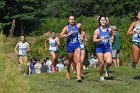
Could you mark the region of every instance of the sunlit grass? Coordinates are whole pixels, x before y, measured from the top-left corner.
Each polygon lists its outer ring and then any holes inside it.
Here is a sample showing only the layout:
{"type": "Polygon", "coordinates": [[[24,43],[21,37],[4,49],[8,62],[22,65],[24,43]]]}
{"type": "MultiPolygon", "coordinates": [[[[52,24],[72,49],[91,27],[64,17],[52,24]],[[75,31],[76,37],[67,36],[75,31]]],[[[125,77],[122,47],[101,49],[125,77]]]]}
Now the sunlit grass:
{"type": "Polygon", "coordinates": [[[29,90],[28,81],[23,77],[24,76],[20,74],[19,71],[16,66],[17,61],[17,57],[15,55],[13,51],[12,41],[12,37],[11,39],[7,37],[4,37],[3,34],[0,34],[0,51],[1,49],[0,54],[0,93],[29,93],[28,88],[29,90]]]}
{"type": "Polygon", "coordinates": [[[72,73],[72,79],[70,80],[66,80],[65,78],[65,74],[64,72],[60,73],[52,74],[47,74],[33,75],[25,76],[28,80],[30,83],[30,88],[32,92],[31,93],[68,93],[138,93],[140,90],[139,85],[140,87],[140,75],[139,70],[140,72],[140,66],[138,66],[135,70],[129,67],[131,66],[125,64],[119,68],[117,68],[111,67],[110,72],[111,70],[111,74],[110,77],[106,78],[106,81],[103,82],[98,80],[99,76],[98,72],[98,68],[94,69],[93,68],[85,71],[86,72],[85,77],[83,81],[83,83],[80,83],[76,82],[76,75],[72,73]]]}

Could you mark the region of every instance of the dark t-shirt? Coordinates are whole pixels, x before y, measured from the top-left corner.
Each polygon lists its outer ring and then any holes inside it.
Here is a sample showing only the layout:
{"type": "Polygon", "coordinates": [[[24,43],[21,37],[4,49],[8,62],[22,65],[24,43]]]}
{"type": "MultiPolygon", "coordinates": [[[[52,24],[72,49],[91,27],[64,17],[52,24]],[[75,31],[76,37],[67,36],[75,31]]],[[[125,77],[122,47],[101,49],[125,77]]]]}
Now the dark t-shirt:
{"type": "Polygon", "coordinates": [[[120,42],[121,44],[120,38],[121,40],[120,33],[118,32],[116,32],[114,38],[114,40],[112,44],[112,50],[120,50],[120,42]]]}
{"type": "Polygon", "coordinates": [[[48,67],[47,65],[42,65],[41,68],[41,73],[47,73],[48,67]]]}

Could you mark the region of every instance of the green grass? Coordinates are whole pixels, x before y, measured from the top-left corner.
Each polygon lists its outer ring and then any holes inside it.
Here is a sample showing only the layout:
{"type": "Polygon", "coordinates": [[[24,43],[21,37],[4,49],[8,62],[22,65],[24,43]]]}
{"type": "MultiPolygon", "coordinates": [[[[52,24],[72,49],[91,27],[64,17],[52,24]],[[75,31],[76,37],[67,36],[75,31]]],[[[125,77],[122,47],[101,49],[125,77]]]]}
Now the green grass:
{"type": "Polygon", "coordinates": [[[13,48],[11,46],[13,42],[12,43],[12,38],[4,37],[0,32],[0,93],[29,93],[28,88],[29,90],[28,82],[25,77],[22,77],[24,76],[20,74],[19,71],[16,66],[17,61],[17,57],[16,56],[13,52],[13,48]]]}
{"type": "Polygon", "coordinates": [[[139,93],[140,89],[139,87],[140,85],[140,66],[138,66],[138,68],[134,70],[127,65],[124,65],[119,68],[117,68],[111,67],[110,72],[111,70],[111,76],[107,78],[106,77],[106,81],[99,81],[98,78],[99,77],[98,72],[98,68],[94,69],[90,69],[85,71],[86,72],[85,77],[83,81],[83,83],[80,83],[76,82],[76,75],[72,73],[72,79],[70,80],[66,80],[65,77],[65,72],[53,74],[47,74],[33,75],[25,76],[30,84],[30,93],[139,93]],[[137,79],[134,79],[135,78],[137,79]]]}
{"type": "MultiPolygon", "coordinates": [[[[1,49],[0,56],[0,80],[1,78],[0,85],[0,93],[139,93],[140,89],[139,87],[140,85],[140,65],[134,70],[130,68],[129,64],[127,62],[128,60],[124,56],[125,61],[123,60],[122,62],[122,66],[118,68],[114,68],[112,65],[110,69],[111,73],[111,74],[109,78],[104,82],[99,81],[98,79],[99,77],[98,68],[94,69],[93,68],[85,71],[86,72],[85,77],[85,78],[82,83],[80,83],[76,82],[76,75],[72,73],[72,79],[70,80],[66,80],[65,77],[65,72],[53,74],[47,74],[31,75],[27,75],[25,76],[19,73],[16,67],[17,58],[14,52],[14,47],[17,42],[17,38],[8,38],[1,36],[0,37],[0,51],[1,49]],[[7,43],[3,43],[3,41],[5,42],[7,43]],[[137,79],[133,78],[137,77],[137,79]]],[[[27,39],[31,39],[29,43],[31,44],[31,47],[35,46],[35,48],[39,50],[40,48],[41,47],[39,42],[39,46],[38,46],[34,43],[33,42],[34,38],[29,38],[27,39]]],[[[44,54],[39,54],[43,52],[37,53],[42,56],[44,54]]],[[[123,53],[127,53],[125,52],[123,51],[123,53]]]]}

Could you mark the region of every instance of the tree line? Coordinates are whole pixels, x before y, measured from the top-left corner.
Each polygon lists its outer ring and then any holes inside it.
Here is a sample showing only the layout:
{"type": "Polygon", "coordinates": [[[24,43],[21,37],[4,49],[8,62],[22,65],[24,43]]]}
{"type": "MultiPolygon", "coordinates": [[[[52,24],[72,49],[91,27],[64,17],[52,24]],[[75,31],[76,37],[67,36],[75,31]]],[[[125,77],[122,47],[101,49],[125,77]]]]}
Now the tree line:
{"type": "Polygon", "coordinates": [[[140,8],[140,4],[139,0],[1,0],[0,3],[0,29],[3,29],[5,34],[9,34],[9,30],[7,30],[11,27],[11,23],[14,19],[15,21],[15,28],[14,35],[18,35],[22,33],[30,33],[38,29],[41,25],[43,21],[51,17],[60,18],[66,18],[70,15],[73,15],[77,17],[84,16],[88,17],[92,17],[98,15],[103,15],[110,16],[121,17],[127,15],[133,15],[137,10],[138,12],[140,8]]]}

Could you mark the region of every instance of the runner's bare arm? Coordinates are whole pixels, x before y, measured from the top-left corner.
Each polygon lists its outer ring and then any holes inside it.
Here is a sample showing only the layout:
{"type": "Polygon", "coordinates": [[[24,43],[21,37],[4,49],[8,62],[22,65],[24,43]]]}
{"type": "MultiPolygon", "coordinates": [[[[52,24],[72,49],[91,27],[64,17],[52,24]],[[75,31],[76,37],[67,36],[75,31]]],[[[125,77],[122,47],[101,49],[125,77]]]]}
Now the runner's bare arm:
{"type": "Polygon", "coordinates": [[[28,42],[27,45],[27,51],[30,51],[30,48],[28,42]]]}
{"type": "Polygon", "coordinates": [[[66,31],[67,33],[67,27],[65,26],[62,30],[60,34],[61,39],[62,38],[67,37],[66,31]]]}
{"type": "Polygon", "coordinates": [[[114,41],[115,35],[113,35],[109,38],[111,38],[111,41],[109,42],[113,43],[114,41]]]}
{"type": "Polygon", "coordinates": [[[113,36],[114,32],[115,31],[111,28],[108,28],[110,35],[110,37],[113,36]]]}
{"type": "Polygon", "coordinates": [[[85,31],[84,34],[84,41],[88,41],[87,35],[85,31]]]}
{"type": "Polygon", "coordinates": [[[60,46],[60,41],[58,37],[56,37],[56,41],[58,46],[60,46]]]}
{"type": "Polygon", "coordinates": [[[99,39],[97,39],[98,34],[98,30],[95,30],[93,37],[93,42],[98,42],[102,40],[101,38],[99,39]]]}
{"type": "Polygon", "coordinates": [[[110,42],[113,43],[114,37],[115,34],[114,29],[109,28],[110,36],[110,40],[111,38],[110,42]]]}
{"type": "Polygon", "coordinates": [[[134,34],[133,30],[136,24],[136,22],[133,22],[130,26],[128,30],[127,35],[133,35],[134,34]]]}
{"type": "Polygon", "coordinates": [[[14,49],[16,54],[18,55],[19,54],[17,50],[19,46],[19,43],[17,43],[15,49],[14,49]]]}

